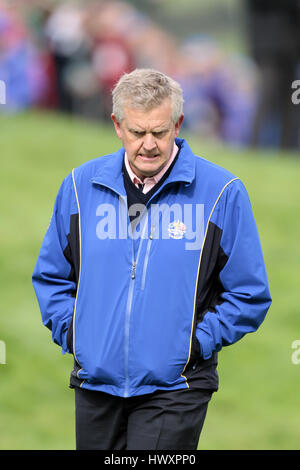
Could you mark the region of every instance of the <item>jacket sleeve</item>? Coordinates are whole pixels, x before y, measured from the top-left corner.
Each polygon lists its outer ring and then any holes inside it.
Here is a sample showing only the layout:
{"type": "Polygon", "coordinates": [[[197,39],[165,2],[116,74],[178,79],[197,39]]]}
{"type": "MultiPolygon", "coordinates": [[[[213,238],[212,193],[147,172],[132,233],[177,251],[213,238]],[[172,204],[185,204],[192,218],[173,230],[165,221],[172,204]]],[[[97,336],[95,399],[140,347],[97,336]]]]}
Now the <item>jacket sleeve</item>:
{"type": "Polygon", "coordinates": [[[43,324],[52,331],[52,338],[54,342],[62,347],[62,352],[72,352],[68,349],[67,342],[67,330],[72,318],[74,307],[77,284],[70,274],[71,274],[72,267],[65,255],[68,244],[68,236],[70,224],[70,212],[72,211],[73,199],[73,191],[71,174],[63,182],[57,195],[51,220],[42,244],[32,277],[33,286],[39,303],[43,324]]]}
{"type": "Polygon", "coordinates": [[[223,205],[223,210],[215,212],[222,213],[222,234],[220,244],[220,249],[227,260],[219,273],[219,280],[223,288],[216,306],[205,313],[202,319],[196,326],[196,336],[200,344],[201,352],[204,359],[209,359],[214,351],[218,351],[224,346],[231,345],[240,339],[247,333],[255,331],[263,321],[271,303],[268,281],[258,233],[247,191],[239,179],[230,184],[219,202],[223,205]]]}

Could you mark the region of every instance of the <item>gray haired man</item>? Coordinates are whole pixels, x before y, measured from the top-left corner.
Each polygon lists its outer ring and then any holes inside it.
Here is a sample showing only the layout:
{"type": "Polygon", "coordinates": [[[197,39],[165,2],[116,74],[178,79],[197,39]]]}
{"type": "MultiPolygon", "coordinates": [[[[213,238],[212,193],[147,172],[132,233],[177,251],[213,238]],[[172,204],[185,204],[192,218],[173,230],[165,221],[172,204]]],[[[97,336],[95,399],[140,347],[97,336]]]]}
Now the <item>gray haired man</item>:
{"type": "Polygon", "coordinates": [[[239,178],[194,154],[185,140],[178,137],[183,119],[183,101],[181,88],[175,81],[158,71],[142,69],[123,76],[113,90],[113,125],[124,146],[116,152],[88,162],[75,169],[64,180],[56,200],[53,217],[43,243],[33,276],[33,282],[40,305],[43,322],[52,332],[53,341],[74,356],[74,368],[71,373],[70,386],[75,389],[76,415],[76,449],[130,450],[135,449],[195,450],[197,446],[211,396],[218,389],[217,354],[223,346],[230,345],[257,328],[263,320],[271,302],[261,248],[247,192],[239,178]],[[191,233],[202,242],[192,244],[191,233]]]}

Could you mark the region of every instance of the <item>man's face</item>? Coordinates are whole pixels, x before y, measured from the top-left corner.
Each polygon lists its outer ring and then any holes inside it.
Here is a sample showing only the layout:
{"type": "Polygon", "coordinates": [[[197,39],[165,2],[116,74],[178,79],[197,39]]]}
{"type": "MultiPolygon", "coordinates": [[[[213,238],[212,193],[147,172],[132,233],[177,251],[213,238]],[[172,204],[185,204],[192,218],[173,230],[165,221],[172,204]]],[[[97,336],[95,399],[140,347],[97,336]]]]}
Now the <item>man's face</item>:
{"type": "Polygon", "coordinates": [[[175,125],[171,118],[171,103],[169,99],[166,99],[157,107],[147,111],[127,106],[124,107],[124,119],[119,123],[116,119],[114,114],[111,116],[118,136],[121,140],[127,154],[130,165],[135,174],[142,179],[156,174],[166,165],[172,154],[174,144],[174,140],[178,135],[184,117],[183,114],[175,125]]]}

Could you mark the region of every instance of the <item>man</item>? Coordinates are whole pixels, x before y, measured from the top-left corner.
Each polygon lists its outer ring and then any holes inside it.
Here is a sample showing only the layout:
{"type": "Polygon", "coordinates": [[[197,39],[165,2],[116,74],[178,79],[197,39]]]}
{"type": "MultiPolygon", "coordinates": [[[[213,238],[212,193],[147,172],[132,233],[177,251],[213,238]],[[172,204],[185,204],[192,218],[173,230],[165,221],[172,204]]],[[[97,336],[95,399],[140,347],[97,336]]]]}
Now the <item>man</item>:
{"type": "Polygon", "coordinates": [[[33,283],[39,302],[44,323],[52,332],[53,339],[64,351],[74,354],[74,369],[71,373],[70,386],[75,388],[77,449],[196,449],[211,395],[218,388],[217,353],[223,346],[230,345],[258,327],[263,320],[271,302],[263,258],[256,227],[247,193],[241,181],[227,171],[193,154],[186,141],[178,137],[183,118],[181,87],[172,79],[157,71],[140,69],[124,75],[113,90],[113,124],[124,146],[115,153],[85,163],[65,178],[57,196],[52,219],[43,243],[33,275],[33,283]]]}

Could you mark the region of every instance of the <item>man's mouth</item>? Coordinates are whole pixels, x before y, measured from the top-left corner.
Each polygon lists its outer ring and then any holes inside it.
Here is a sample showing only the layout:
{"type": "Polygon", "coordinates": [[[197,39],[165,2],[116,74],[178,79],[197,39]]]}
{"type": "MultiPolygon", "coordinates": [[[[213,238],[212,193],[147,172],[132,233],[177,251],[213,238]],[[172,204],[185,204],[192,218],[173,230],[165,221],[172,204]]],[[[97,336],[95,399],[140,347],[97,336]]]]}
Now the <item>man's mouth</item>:
{"type": "Polygon", "coordinates": [[[138,157],[141,159],[145,161],[149,161],[154,160],[159,157],[159,154],[152,155],[142,154],[138,154],[138,157]]]}

